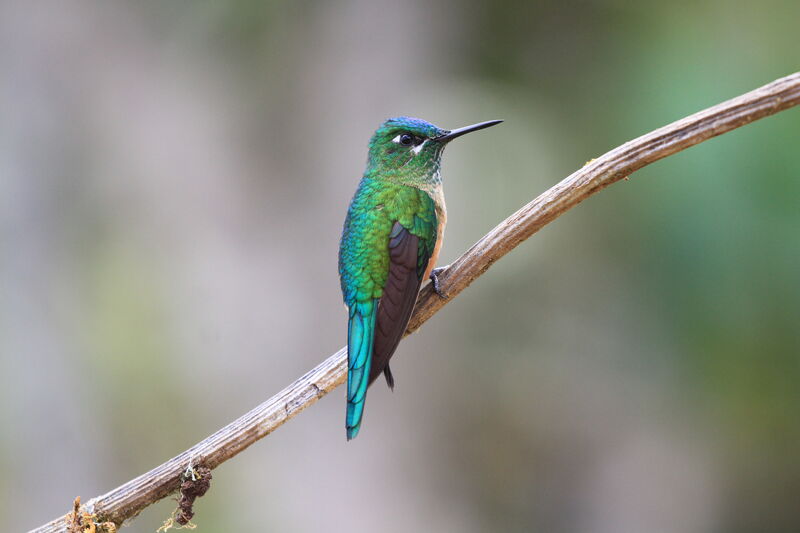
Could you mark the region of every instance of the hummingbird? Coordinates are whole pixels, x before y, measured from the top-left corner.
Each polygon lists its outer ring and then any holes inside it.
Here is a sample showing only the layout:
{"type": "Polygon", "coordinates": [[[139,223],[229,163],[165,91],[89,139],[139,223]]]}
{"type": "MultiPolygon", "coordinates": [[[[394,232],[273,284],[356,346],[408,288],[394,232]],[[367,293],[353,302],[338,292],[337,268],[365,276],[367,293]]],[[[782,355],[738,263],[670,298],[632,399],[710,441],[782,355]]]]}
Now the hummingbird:
{"type": "Polygon", "coordinates": [[[389,361],[405,331],[423,281],[430,278],[437,293],[443,297],[436,274],[442,269],[434,270],[441,246],[446,220],[446,211],[441,174],[441,158],[444,147],[452,140],[465,134],[499,124],[501,120],[488,121],[452,130],[442,129],[422,119],[407,117],[387,119],[374,133],[369,143],[366,169],[349,206],[341,237],[338,265],[343,298],[349,312],[346,430],[348,440],[355,438],[360,429],[368,387],[382,372],[391,390],[394,383],[389,361]]]}

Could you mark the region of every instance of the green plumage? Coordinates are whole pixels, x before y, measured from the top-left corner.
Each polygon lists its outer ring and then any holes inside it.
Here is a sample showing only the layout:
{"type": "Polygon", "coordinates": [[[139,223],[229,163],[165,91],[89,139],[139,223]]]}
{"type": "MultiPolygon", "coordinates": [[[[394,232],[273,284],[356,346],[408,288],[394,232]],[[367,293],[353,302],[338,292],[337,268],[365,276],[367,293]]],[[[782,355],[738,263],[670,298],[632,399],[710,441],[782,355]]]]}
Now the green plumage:
{"type": "Polygon", "coordinates": [[[360,184],[349,208],[343,232],[340,253],[340,270],[342,289],[346,305],[351,306],[355,301],[362,302],[382,296],[389,269],[389,252],[387,244],[392,227],[397,221],[412,234],[419,238],[429,256],[435,244],[437,227],[435,203],[428,193],[417,188],[380,179],[365,177],[360,184]]]}

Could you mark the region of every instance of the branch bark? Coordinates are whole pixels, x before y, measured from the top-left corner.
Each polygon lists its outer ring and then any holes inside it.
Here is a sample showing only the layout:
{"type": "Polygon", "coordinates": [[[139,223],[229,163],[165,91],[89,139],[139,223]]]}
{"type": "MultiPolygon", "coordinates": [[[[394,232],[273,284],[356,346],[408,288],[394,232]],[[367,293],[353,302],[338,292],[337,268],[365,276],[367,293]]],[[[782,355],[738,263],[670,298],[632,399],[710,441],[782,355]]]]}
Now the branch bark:
{"type": "MultiPolygon", "coordinates": [[[[799,104],[800,100],[800,71],[742,95],[687,117],[628,142],[595,159],[542,194],[503,221],[440,274],[441,287],[449,297],[442,299],[427,285],[421,292],[406,335],[413,332],[487,270],[495,262],[546,225],[590,196],[649,164],[714,137],[799,104]]],[[[135,516],[145,508],[176,491],[189,464],[206,466],[212,469],[235,456],[258,440],[264,437],[344,382],[346,373],[346,349],[342,348],[280,392],[257,407],[169,461],[105,494],[89,500],[83,508],[97,517],[98,522],[110,521],[119,525],[135,516]]],[[[36,533],[67,532],[66,514],[32,531],[36,533]]]]}

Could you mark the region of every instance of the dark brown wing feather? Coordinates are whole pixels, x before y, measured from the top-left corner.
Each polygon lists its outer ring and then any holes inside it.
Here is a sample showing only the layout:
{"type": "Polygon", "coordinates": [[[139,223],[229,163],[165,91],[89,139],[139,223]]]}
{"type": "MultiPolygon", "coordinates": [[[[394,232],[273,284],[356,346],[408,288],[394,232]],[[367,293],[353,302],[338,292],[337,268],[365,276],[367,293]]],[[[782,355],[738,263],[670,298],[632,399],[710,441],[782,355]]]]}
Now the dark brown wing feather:
{"type": "MultiPolygon", "coordinates": [[[[369,379],[370,384],[383,372],[390,387],[393,387],[394,383],[388,363],[405,331],[416,301],[422,281],[418,267],[419,238],[412,234],[396,221],[390,235],[389,245],[390,261],[388,277],[382,296],[379,301],[374,338],[373,353],[369,379]]],[[[427,257],[424,262],[427,266],[427,257]]]]}

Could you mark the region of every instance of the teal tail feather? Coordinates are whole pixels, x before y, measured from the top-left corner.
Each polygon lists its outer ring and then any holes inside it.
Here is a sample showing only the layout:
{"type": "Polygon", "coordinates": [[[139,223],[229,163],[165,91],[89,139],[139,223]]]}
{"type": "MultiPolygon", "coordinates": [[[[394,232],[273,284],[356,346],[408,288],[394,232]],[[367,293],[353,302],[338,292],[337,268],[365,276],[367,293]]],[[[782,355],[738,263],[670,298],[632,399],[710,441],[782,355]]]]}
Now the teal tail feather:
{"type": "Polygon", "coordinates": [[[374,299],[366,302],[355,302],[350,308],[350,314],[348,334],[348,371],[347,394],[346,427],[348,440],[355,438],[360,430],[369,378],[373,347],[374,332],[377,313],[378,300],[374,299]]]}

